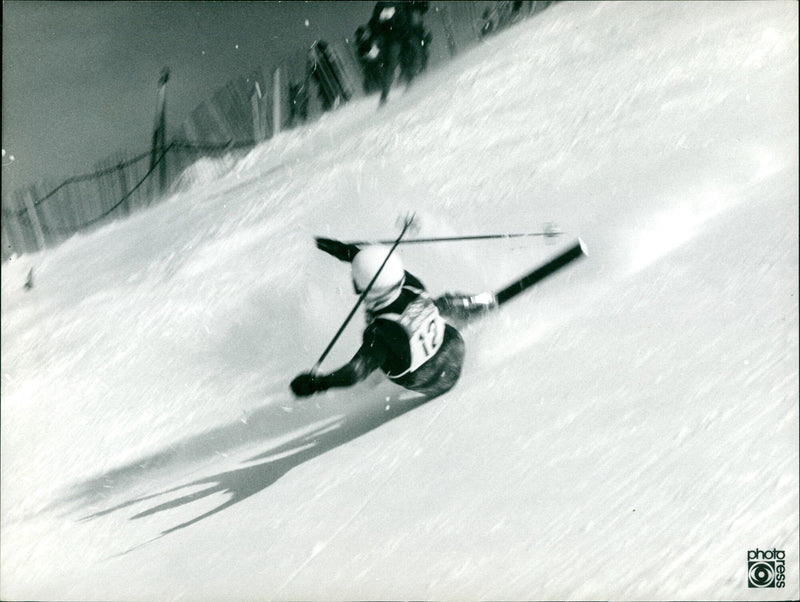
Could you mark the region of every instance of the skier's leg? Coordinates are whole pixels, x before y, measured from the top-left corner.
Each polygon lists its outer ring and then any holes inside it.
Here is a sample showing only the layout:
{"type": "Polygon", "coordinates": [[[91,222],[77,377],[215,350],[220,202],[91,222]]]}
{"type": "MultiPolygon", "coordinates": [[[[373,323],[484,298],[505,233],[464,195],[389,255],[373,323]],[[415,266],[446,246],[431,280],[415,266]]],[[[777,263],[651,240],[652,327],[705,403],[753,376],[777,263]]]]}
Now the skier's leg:
{"type": "Polygon", "coordinates": [[[415,36],[411,36],[411,38],[403,41],[399,55],[400,71],[400,79],[405,82],[408,88],[418,72],[418,66],[417,50],[421,47],[417,41],[415,36]]]}
{"type": "Polygon", "coordinates": [[[393,83],[398,62],[400,48],[399,44],[391,40],[385,40],[382,51],[384,52],[382,68],[382,87],[380,101],[381,105],[385,103],[388,98],[389,92],[393,83]]]}
{"type": "Polygon", "coordinates": [[[489,292],[485,292],[480,294],[472,296],[464,294],[452,293],[448,293],[435,300],[435,303],[440,312],[444,317],[458,320],[467,321],[472,318],[480,316],[497,307],[497,301],[493,294],[489,292]]]}
{"type": "Polygon", "coordinates": [[[445,328],[444,340],[437,354],[415,371],[393,381],[410,390],[424,394],[429,400],[451,390],[460,377],[465,355],[465,345],[463,339],[455,328],[448,324],[445,328]]]}

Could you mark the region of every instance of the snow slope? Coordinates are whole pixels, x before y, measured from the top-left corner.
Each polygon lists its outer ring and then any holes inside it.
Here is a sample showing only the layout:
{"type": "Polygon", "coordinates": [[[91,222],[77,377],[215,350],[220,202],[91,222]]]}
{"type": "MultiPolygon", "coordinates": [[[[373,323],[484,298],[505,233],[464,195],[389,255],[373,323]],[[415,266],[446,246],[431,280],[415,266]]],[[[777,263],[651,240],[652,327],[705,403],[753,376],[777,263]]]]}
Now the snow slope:
{"type": "MultiPolygon", "coordinates": [[[[0,539],[1,599],[116,600],[403,599],[798,599],[798,40],[796,3],[561,3],[432,72],[377,111],[374,97],[352,103],[303,130],[291,131],[254,149],[224,177],[187,176],[194,183],[157,207],[39,254],[16,258],[2,267],[2,531],[0,539]],[[397,216],[411,211],[421,216],[423,236],[536,230],[551,220],[569,235],[550,247],[540,239],[403,247],[404,262],[435,292],[498,288],[582,235],[591,255],[464,332],[469,352],[461,382],[451,393],[423,405],[381,377],[298,404],[287,391],[290,377],[312,365],[354,302],[346,267],[314,249],[312,235],[392,238],[397,216]],[[747,551],[757,548],[786,551],[786,589],[747,588],[747,551]],[[29,268],[35,267],[35,289],[21,289],[29,268]]],[[[348,359],[360,340],[357,324],[349,328],[322,367],[331,369],[348,359]]]]}

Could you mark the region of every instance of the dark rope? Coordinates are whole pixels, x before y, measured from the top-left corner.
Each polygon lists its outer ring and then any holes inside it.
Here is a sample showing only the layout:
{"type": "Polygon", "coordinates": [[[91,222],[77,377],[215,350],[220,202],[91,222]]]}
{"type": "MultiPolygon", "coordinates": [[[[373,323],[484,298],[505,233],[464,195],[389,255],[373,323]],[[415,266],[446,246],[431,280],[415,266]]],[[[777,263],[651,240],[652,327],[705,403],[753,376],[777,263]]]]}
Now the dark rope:
{"type": "Polygon", "coordinates": [[[196,144],[188,142],[176,141],[170,145],[177,150],[187,150],[204,152],[211,151],[221,151],[253,147],[256,143],[253,141],[240,141],[238,142],[230,141],[224,144],[196,144]]]}
{"type": "MultiPolygon", "coordinates": [[[[132,159],[122,162],[101,170],[68,178],[51,191],[41,198],[33,201],[33,206],[37,207],[55,195],[62,189],[69,185],[102,177],[135,164],[151,156],[151,150],[136,156],[132,159]]],[[[157,162],[160,162],[170,149],[202,152],[232,150],[251,147],[256,144],[252,141],[229,142],[224,144],[197,144],[181,141],[177,141],[170,144],[157,162]]],[[[23,217],[29,210],[25,207],[16,212],[3,210],[3,215],[10,217],[23,217]]],[[[137,188],[133,188],[123,199],[127,199],[137,188]]],[[[152,173],[152,168],[145,177],[152,173]]]]}
{"type": "Polygon", "coordinates": [[[108,168],[90,173],[72,177],[67,179],[49,193],[39,200],[34,201],[34,206],[38,206],[45,201],[50,198],[63,188],[68,185],[79,182],[93,179],[107,175],[115,171],[135,164],[145,158],[150,156],[150,152],[146,152],[141,154],[130,160],[122,162],[108,168]]]}
{"type": "MultiPolygon", "coordinates": [[[[138,181],[136,185],[115,204],[103,213],[95,218],[83,223],[79,228],[93,225],[109,215],[123,204],[146,180],[155,170],[158,165],[165,159],[172,147],[171,143],[153,164],[146,174],[138,181]]],[[[42,227],[49,233],[71,234],[76,231],[71,229],[70,230],[55,228],[50,228],[42,227]]]]}

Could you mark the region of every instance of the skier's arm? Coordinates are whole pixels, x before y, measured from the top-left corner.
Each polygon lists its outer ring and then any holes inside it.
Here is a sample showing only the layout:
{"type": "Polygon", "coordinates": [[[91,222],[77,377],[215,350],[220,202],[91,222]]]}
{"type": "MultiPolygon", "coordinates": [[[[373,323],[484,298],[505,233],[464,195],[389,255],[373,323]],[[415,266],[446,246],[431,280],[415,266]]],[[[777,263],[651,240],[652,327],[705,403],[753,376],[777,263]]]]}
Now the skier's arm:
{"type": "Polygon", "coordinates": [[[455,293],[447,293],[434,300],[435,305],[439,311],[444,317],[458,320],[467,321],[475,317],[482,315],[491,310],[497,307],[497,301],[494,295],[488,291],[477,295],[470,295],[455,293]]]}
{"type": "Polygon", "coordinates": [[[307,396],[317,392],[321,392],[333,387],[348,387],[366,379],[373,371],[380,367],[385,358],[385,350],[380,346],[370,346],[365,342],[349,362],[337,370],[326,375],[322,374],[304,373],[297,376],[291,383],[291,389],[296,396],[307,396]]]}
{"type": "Polygon", "coordinates": [[[405,271],[405,279],[404,284],[424,291],[425,287],[421,281],[414,275],[407,271],[405,271]]]}
{"type": "Polygon", "coordinates": [[[331,255],[344,262],[351,262],[360,249],[358,246],[350,244],[343,243],[337,240],[319,237],[315,237],[316,244],[319,249],[331,255]]]}
{"type": "Polygon", "coordinates": [[[346,387],[351,386],[366,379],[373,371],[379,368],[383,360],[374,350],[363,344],[362,346],[350,361],[342,367],[326,376],[325,380],[328,387],[346,387]]]}

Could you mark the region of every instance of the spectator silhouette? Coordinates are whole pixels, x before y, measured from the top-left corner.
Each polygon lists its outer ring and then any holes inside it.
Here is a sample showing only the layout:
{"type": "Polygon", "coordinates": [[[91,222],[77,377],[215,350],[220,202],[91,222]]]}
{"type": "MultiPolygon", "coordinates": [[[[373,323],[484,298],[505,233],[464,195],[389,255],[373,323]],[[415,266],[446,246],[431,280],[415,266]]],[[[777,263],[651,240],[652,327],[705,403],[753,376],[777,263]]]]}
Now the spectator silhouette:
{"type": "Polygon", "coordinates": [[[405,70],[408,75],[408,65],[415,50],[407,48],[411,42],[412,26],[414,18],[412,13],[421,11],[419,7],[412,7],[412,2],[398,2],[378,1],[375,6],[368,26],[375,36],[380,51],[379,58],[381,77],[381,90],[380,105],[386,102],[395,77],[395,73],[401,58],[406,66],[405,70]]]}
{"type": "Polygon", "coordinates": [[[382,83],[381,64],[379,59],[380,55],[380,49],[376,39],[368,25],[363,25],[358,27],[355,34],[356,48],[356,52],[363,76],[363,89],[366,95],[381,89],[382,83]]]}

